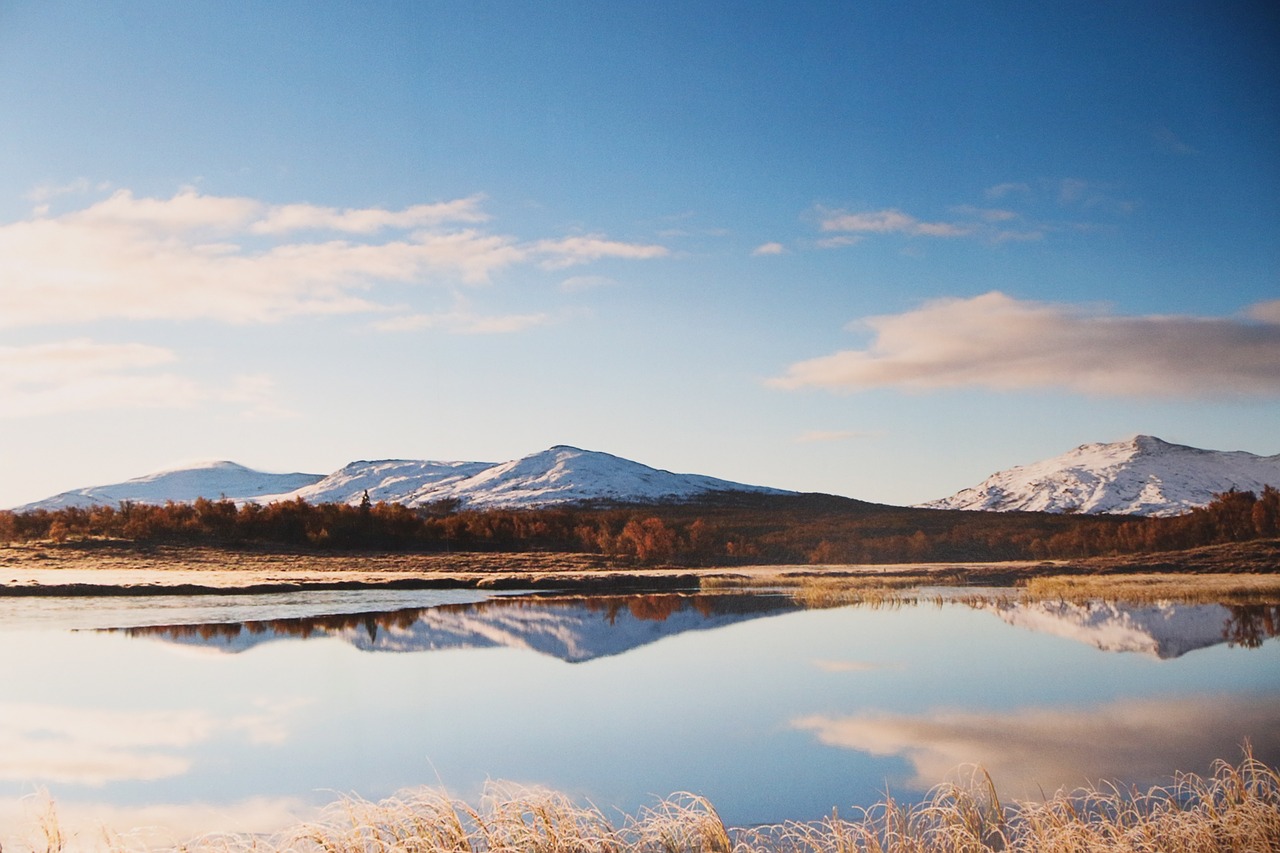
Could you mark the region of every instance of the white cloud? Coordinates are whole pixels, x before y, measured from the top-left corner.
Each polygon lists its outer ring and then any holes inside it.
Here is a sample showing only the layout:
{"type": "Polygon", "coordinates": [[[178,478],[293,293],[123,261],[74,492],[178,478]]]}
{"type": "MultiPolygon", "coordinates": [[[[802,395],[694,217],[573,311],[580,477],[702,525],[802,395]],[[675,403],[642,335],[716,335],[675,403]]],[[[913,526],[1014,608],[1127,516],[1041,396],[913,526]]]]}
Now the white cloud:
{"type": "Polygon", "coordinates": [[[106,318],[151,319],[204,319],[228,322],[269,322],[292,316],[381,310],[365,293],[380,283],[437,284],[484,284],[499,270],[529,262],[557,269],[605,258],[646,259],[667,255],[665,246],[619,242],[597,235],[526,241],[474,227],[487,219],[478,196],[397,210],[329,208],[303,204],[272,206],[250,198],[208,196],[187,187],[168,199],[138,198],[125,189],[80,210],[56,216],[41,214],[0,226],[0,327],[88,322],[106,318]]]}
{"type": "Polygon", "coordinates": [[[984,191],[984,195],[989,199],[999,199],[1018,194],[1030,194],[1031,188],[1027,183],[1013,182],[1006,182],[988,188],[984,191]]]}
{"type": "MultiPolygon", "coordinates": [[[[890,386],[916,391],[960,387],[980,387],[997,390],[1060,389],[1091,395],[1160,398],[1195,398],[1233,396],[1280,396],[1280,323],[1240,319],[1160,315],[1124,316],[1089,307],[1017,300],[996,291],[975,297],[939,299],[902,314],[871,317],[861,322],[876,334],[868,349],[844,351],[792,364],[784,376],[770,381],[774,387],[793,389],[811,387],[848,392],[890,386]]],[[[1272,302],[1253,309],[1265,319],[1277,311],[1272,302]]]]}
{"type": "Polygon", "coordinates": [[[188,773],[193,760],[182,752],[221,733],[239,734],[252,744],[279,744],[289,737],[287,721],[303,702],[293,701],[260,705],[252,710],[223,719],[199,710],[115,710],[17,702],[0,702],[0,780],[24,782],[59,782],[99,786],[113,781],[162,779],[188,773]]]}
{"type": "Polygon", "coordinates": [[[192,711],[112,711],[20,703],[4,703],[0,705],[0,779],[23,782],[63,782],[93,785],[122,780],[151,780],[186,774],[191,761],[173,751],[210,738],[216,725],[205,713],[192,711]]]}
{"type": "Polygon", "coordinates": [[[1085,709],[1033,708],[1002,713],[944,710],[918,715],[869,714],[840,717],[816,715],[791,721],[794,728],[813,732],[820,742],[877,756],[902,755],[914,768],[909,785],[925,790],[951,777],[957,766],[977,764],[986,769],[1001,790],[1025,799],[1110,778],[1151,785],[1179,771],[1207,773],[1216,759],[1235,760],[1244,741],[1251,738],[1256,757],[1269,763],[1280,759],[1280,707],[1273,696],[1201,696],[1119,701],[1085,709]]]}
{"type": "MultiPolygon", "coordinates": [[[[184,842],[214,833],[265,834],[277,832],[318,816],[321,810],[295,797],[256,797],[228,804],[194,802],[127,805],[69,799],[60,795],[53,806],[58,826],[67,838],[69,850],[126,849],[130,850],[179,849],[184,842]],[[114,843],[104,843],[109,837],[114,843]]],[[[0,844],[6,849],[44,849],[44,837],[38,826],[50,804],[42,796],[0,801],[0,844]]]]}
{"type": "Polygon", "coordinates": [[[100,344],[84,338],[18,347],[0,345],[0,420],[106,409],[186,408],[210,401],[238,405],[248,416],[276,418],[293,415],[278,404],[272,379],[263,375],[235,376],[225,388],[204,385],[161,368],[173,364],[178,359],[172,350],[143,344],[100,344]]]}
{"type": "Polygon", "coordinates": [[[447,222],[481,223],[490,218],[478,208],[483,199],[480,195],[441,203],[418,205],[399,211],[394,211],[375,208],[355,209],[340,209],[303,204],[275,206],[269,209],[264,217],[253,225],[252,232],[260,234],[273,234],[299,230],[330,230],[359,234],[368,234],[385,229],[409,229],[435,226],[447,222]]]}
{"type": "Polygon", "coordinates": [[[925,222],[895,209],[853,213],[844,211],[823,211],[824,216],[821,222],[821,231],[829,232],[872,233],[876,234],[897,233],[913,236],[942,237],[970,236],[974,230],[971,225],[942,222],[925,222]]]}
{"type": "Polygon", "coordinates": [[[618,284],[617,280],[606,276],[592,275],[584,275],[582,276],[572,276],[563,280],[559,285],[561,292],[572,293],[579,292],[618,284]]]}
{"type": "Polygon", "coordinates": [[[962,204],[951,209],[960,218],[956,221],[924,221],[896,209],[856,212],[820,209],[820,227],[823,232],[834,235],[818,241],[817,245],[822,248],[835,248],[850,245],[872,235],[896,234],[916,238],[974,238],[993,244],[1015,241],[1037,240],[1043,237],[1043,229],[1037,226],[1022,225],[1010,228],[1021,217],[1013,211],[999,208],[985,208],[962,204]]]}
{"type": "Polygon", "coordinates": [[[864,238],[862,236],[844,235],[833,236],[816,241],[816,245],[820,248],[841,248],[853,245],[862,242],[864,238]]]}
{"type": "Polygon", "coordinates": [[[985,208],[968,205],[959,205],[952,209],[958,214],[972,218],[980,219],[986,222],[1004,222],[1014,220],[1020,216],[1016,212],[1000,208],[985,208]]]}
{"type": "Polygon", "coordinates": [[[610,240],[599,235],[583,235],[551,240],[538,241],[532,248],[534,253],[544,256],[543,266],[552,269],[559,269],[604,258],[616,258],[638,260],[664,257],[669,254],[668,248],[655,244],[639,244],[610,240]]]}
{"type": "Polygon", "coordinates": [[[174,362],[176,358],[171,350],[139,344],[97,344],[85,338],[23,347],[0,346],[0,419],[110,408],[167,408],[191,405],[203,396],[194,382],[168,372],[153,372],[153,368],[174,362]]]}
{"type": "Polygon", "coordinates": [[[1273,300],[1254,305],[1249,309],[1248,314],[1252,319],[1262,322],[1280,325],[1280,300],[1273,300]]]}
{"type": "Polygon", "coordinates": [[[751,254],[754,256],[767,256],[784,254],[787,250],[781,243],[775,242],[768,242],[756,247],[751,254]]]}
{"type": "Polygon", "coordinates": [[[373,329],[385,332],[406,332],[436,329],[456,334],[501,334],[518,332],[550,321],[550,316],[544,313],[500,315],[480,315],[464,311],[430,314],[413,314],[391,318],[373,323],[373,329]]]}

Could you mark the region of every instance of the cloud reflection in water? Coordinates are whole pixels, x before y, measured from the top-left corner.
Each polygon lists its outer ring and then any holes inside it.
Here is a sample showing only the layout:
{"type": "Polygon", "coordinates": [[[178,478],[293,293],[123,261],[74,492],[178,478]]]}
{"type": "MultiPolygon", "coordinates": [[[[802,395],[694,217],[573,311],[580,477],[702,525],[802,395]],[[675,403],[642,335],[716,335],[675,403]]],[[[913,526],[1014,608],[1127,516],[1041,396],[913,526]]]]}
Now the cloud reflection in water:
{"type": "Polygon", "coordinates": [[[981,764],[1004,793],[1023,799],[1037,799],[1062,787],[1071,788],[1105,779],[1147,786],[1167,779],[1171,769],[1207,773],[1216,759],[1237,759],[1244,741],[1250,741],[1256,757],[1273,765],[1280,761],[1280,698],[1275,695],[1198,696],[1124,700],[1087,708],[1031,708],[1009,713],[939,710],[922,715],[869,714],[840,717],[816,715],[793,719],[792,728],[813,732],[821,743],[882,756],[900,755],[912,764],[913,776],[906,783],[923,791],[953,774],[959,765],[981,764]]]}

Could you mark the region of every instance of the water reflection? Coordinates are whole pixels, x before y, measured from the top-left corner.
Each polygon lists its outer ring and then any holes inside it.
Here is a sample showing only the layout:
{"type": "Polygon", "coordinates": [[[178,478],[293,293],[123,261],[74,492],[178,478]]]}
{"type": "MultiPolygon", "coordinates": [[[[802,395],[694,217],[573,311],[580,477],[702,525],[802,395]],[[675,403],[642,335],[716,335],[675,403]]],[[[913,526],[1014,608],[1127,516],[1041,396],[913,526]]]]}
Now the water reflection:
{"type": "Polygon", "coordinates": [[[960,765],[981,763],[1004,793],[1023,799],[1036,798],[1064,787],[1071,789],[1102,779],[1118,779],[1145,787],[1168,778],[1171,768],[1206,774],[1216,759],[1238,760],[1243,742],[1251,741],[1255,756],[1275,767],[1280,761],[1280,706],[1275,695],[1194,696],[1129,699],[1081,708],[1027,708],[1005,713],[939,710],[923,714],[853,714],[846,716],[814,715],[793,719],[793,728],[811,732],[823,744],[882,756],[899,756],[909,761],[914,774],[907,784],[921,790],[942,781],[960,765]]]}
{"type": "Polygon", "coordinates": [[[1006,589],[976,601],[964,589],[926,605],[807,608],[790,596],[743,593],[511,597],[478,603],[436,598],[261,596],[230,602],[77,602],[76,631],[33,618],[0,631],[0,844],[11,849],[3,802],[48,784],[65,814],[107,814],[116,828],[144,822],[204,831],[246,829],[285,819],[285,810],[320,805],[342,790],[378,799],[406,787],[438,782],[472,800],[490,778],[541,784],[631,813],[671,790],[705,794],[732,824],[816,817],[881,798],[886,780],[904,800],[939,781],[959,763],[981,762],[1014,797],[1105,778],[1140,784],[1164,779],[1176,769],[1204,771],[1212,758],[1236,759],[1246,736],[1264,760],[1280,762],[1280,644],[1273,643],[1280,607],[1162,607],[1127,605],[1013,605],[1006,589]]]}
{"type": "Polygon", "coordinates": [[[1009,600],[997,600],[976,605],[993,612],[1010,625],[1080,641],[1106,651],[1142,653],[1162,659],[1177,658],[1191,651],[1221,644],[1257,649],[1265,639],[1280,636],[1280,604],[1246,605],[1199,604],[1189,605],[1166,603],[1146,605],[1107,601],[1080,603],[1061,601],[1024,602],[1009,600]]]}
{"type": "MultiPolygon", "coordinates": [[[[744,621],[813,607],[813,601],[802,596],[725,593],[703,594],[661,593],[587,596],[526,596],[382,611],[241,621],[112,628],[105,631],[236,654],[278,639],[338,639],[366,652],[415,652],[502,647],[528,649],[574,663],[622,653],[686,631],[715,629],[744,621]]],[[[970,606],[993,613],[1012,626],[1080,641],[1109,652],[1134,652],[1169,660],[1220,643],[1254,649],[1280,633],[1280,605],[1162,604],[1149,605],[1114,602],[1023,601],[1004,597],[970,600],[970,606]]],[[[913,606],[912,598],[887,601],[839,606],[913,606]]]]}
{"type": "Polygon", "coordinates": [[[581,662],[622,653],[686,631],[714,629],[749,620],[799,610],[801,605],[783,595],[662,593],[643,595],[571,596],[499,598],[481,602],[390,611],[226,623],[184,624],[104,629],[108,632],[238,653],[278,639],[336,638],[366,652],[414,652],[501,647],[529,649],[570,662],[581,662]]]}

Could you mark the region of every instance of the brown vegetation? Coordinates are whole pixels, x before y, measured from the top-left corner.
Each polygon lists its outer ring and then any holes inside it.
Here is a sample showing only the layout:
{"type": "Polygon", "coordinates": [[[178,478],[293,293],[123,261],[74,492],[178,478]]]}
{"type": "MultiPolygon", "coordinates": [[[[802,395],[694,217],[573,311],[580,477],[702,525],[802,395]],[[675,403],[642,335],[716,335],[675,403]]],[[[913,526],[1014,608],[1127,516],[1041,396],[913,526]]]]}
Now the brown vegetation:
{"type": "MultiPolygon", "coordinates": [[[[679,794],[617,824],[596,807],[578,805],[565,795],[550,791],[491,786],[478,809],[435,789],[421,789],[378,803],[349,798],[334,805],[318,820],[283,832],[273,838],[218,833],[181,846],[187,851],[323,851],[329,853],[381,850],[462,853],[638,853],[657,850],[665,853],[941,853],[945,851],[996,851],[1052,853],[1071,851],[1198,851],[1259,851],[1280,849],[1280,774],[1247,753],[1239,766],[1220,761],[1211,777],[1179,773],[1171,785],[1142,792],[1107,786],[1059,792],[1041,802],[1002,803],[988,775],[977,769],[967,784],[941,784],[921,803],[912,806],[889,799],[844,819],[835,812],[825,820],[742,829],[727,828],[709,801],[690,794],[679,794]]],[[[61,851],[68,841],[52,814],[41,825],[46,851],[61,851]]],[[[116,836],[110,850],[137,849],[125,837],[116,836]]]]}
{"type": "Polygon", "coordinates": [[[266,547],[327,552],[357,551],[456,552],[579,552],[642,565],[851,564],[1083,559],[1109,555],[1150,554],[1275,537],[1280,529],[1280,491],[1267,486],[1260,497],[1246,491],[1221,494],[1210,505],[1171,519],[1027,513],[965,512],[889,507],[824,495],[757,495],[728,493],[691,503],[614,507],[585,506],[531,510],[458,510],[450,504],[415,508],[385,503],[369,505],[311,504],[298,500],[261,505],[199,499],[192,504],[136,505],[0,513],[0,542],[123,540],[143,544],[195,544],[222,547],[266,547]]]}

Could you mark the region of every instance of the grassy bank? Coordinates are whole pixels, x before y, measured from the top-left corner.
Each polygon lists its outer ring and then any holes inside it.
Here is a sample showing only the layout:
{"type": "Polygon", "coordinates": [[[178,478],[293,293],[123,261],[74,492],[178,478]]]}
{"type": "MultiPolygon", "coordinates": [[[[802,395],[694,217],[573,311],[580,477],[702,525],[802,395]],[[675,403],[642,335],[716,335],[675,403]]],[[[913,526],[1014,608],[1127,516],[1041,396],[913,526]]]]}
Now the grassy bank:
{"type": "MultiPolygon", "coordinates": [[[[921,804],[904,805],[889,799],[844,819],[835,813],[823,821],[738,829],[726,827],[712,803],[693,795],[676,795],[636,816],[614,821],[598,808],[581,806],[559,793],[493,785],[477,807],[432,789],[420,789],[380,803],[346,799],[328,808],[319,820],[268,837],[222,834],[196,839],[180,848],[187,851],[361,853],[368,851],[447,851],[459,853],[534,851],[541,853],[769,853],[937,853],[957,851],[1102,851],[1259,851],[1280,849],[1280,773],[1246,755],[1238,765],[1220,762],[1209,778],[1180,773],[1166,786],[1130,793],[1108,786],[1060,792],[1043,802],[1002,803],[989,777],[977,770],[968,785],[942,784],[921,804]]],[[[59,830],[55,816],[48,819],[33,850],[60,851],[77,845],[59,830]]],[[[135,851],[127,836],[107,836],[106,849],[135,851]]]]}

